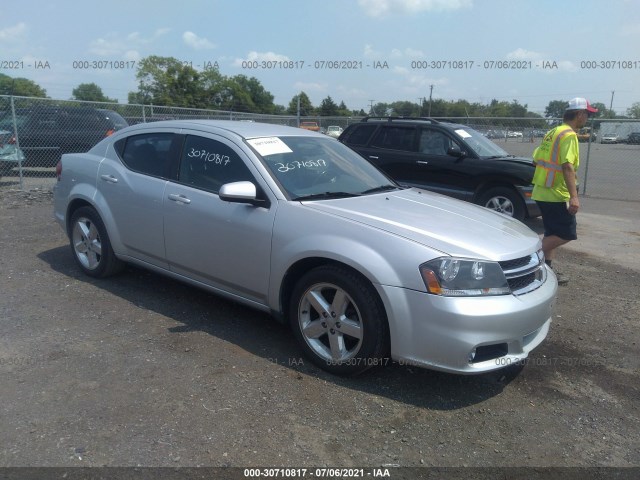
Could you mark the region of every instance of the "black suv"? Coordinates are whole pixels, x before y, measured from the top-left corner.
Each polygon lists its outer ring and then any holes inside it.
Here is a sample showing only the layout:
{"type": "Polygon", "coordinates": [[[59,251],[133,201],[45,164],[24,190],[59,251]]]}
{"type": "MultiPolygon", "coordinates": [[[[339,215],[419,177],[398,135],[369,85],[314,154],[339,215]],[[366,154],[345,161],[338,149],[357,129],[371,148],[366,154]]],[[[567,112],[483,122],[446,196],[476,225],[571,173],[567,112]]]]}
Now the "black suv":
{"type": "MultiPolygon", "coordinates": [[[[56,165],[62,154],[69,153],[86,152],[102,139],[120,129],[128,126],[127,121],[116,112],[110,110],[81,107],[35,106],[30,108],[18,108],[15,112],[19,145],[25,157],[24,166],[43,167],[51,167],[56,165]]],[[[14,123],[11,111],[0,114],[0,130],[14,133],[14,123]]],[[[11,142],[15,143],[15,136],[11,142]]]]}
{"type": "Polygon", "coordinates": [[[423,188],[481,205],[521,220],[527,217],[539,216],[540,212],[535,202],[530,198],[532,190],[531,182],[535,168],[532,158],[520,158],[510,155],[493,142],[478,132],[467,126],[424,118],[396,117],[367,117],[360,122],[349,125],[339,137],[339,141],[350,147],[401,184],[423,188]]]}

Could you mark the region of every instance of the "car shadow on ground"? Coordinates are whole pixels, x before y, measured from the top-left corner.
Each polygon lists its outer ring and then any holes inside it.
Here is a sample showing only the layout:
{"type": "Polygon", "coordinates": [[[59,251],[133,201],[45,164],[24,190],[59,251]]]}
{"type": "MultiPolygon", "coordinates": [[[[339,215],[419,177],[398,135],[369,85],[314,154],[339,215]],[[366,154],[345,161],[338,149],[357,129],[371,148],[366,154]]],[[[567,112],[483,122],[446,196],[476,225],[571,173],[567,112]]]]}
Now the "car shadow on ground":
{"type": "Polygon", "coordinates": [[[437,410],[454,410],[481,403],[499,394],[523,369],[519,366],[512,366],[489,373],[469,376],[448,374],[389,361],[385,367],[373,369],[357,377],[338,377],[322,371],[304,357],[290,329],[264,313],[227,300],[202,290],[140,268],[130,266],[122,273],[109,279],[94,279],[83,274],[75,264],[68,246],[51,249],[38,254],[39,258],[60,274],[86,284],[88,288],[101,289],[130,303],[133,309],[141,312],[149,310],[182,324],[168,329],[171,334],[182,335],[192,332],[203,332],[230,343],[251,354],[283,367],[292,372],[295,379],[304,375],[350,389],[355,389],[421,408],[437,410]]]}

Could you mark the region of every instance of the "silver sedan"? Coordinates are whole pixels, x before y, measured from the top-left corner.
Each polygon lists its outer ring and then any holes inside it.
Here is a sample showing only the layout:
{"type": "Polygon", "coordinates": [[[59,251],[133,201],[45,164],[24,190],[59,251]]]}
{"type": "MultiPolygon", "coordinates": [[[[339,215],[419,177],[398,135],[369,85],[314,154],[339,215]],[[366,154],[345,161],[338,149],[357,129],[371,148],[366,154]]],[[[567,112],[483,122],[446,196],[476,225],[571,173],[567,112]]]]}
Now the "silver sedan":
{"type": "Polygon", "coordinates": [[[189,120],[149,123],[126,128],[101,141],[87,153],[64,155],[57,169],[58,181],[55,190],[55,218],[69,236],[72,254],[81,271],[96,278],[118,273],[126,263],[136,264],[272,314],[277,319],[289,323],[304,352],[317,366],[336,374],[356,374],[393,360],[456,373],[481,373],[522,361],[547,336],[557,284],[554,274],[545,266],[538,236],[522,223],[484,208],[418,189],[402,188],[347,147],[323,135],[295,128],[257,123],[189,120]]]}

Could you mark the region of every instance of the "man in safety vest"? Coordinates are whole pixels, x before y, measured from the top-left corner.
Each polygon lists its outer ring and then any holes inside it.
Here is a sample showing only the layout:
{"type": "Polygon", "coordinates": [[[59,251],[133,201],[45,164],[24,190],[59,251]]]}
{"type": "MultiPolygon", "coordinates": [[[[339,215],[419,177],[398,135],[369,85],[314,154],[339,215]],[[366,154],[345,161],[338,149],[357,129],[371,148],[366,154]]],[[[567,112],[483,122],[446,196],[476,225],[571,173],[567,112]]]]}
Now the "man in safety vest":
{"type": "MultiPolygon", "coordinates": [[[[544,226],[544,234],[542,245],[546,263],[551,266],[555,248],[577,238],[576,227],[576,217],[580,204],[578,196],[576,174],[579,164],[579,145],[576,132],[587,124],[589,115],[599,112],[584,98],[579,97],[570,100],[563,116],[563,123],[549,131],[545,136],[541,144],[533,153],[536,168],[532,182],[534,186],[532,196],[540,208],[544,226]]],[[[558,280],[559,284],[567,284],[567,279],[559,275],[558,280]]]]}

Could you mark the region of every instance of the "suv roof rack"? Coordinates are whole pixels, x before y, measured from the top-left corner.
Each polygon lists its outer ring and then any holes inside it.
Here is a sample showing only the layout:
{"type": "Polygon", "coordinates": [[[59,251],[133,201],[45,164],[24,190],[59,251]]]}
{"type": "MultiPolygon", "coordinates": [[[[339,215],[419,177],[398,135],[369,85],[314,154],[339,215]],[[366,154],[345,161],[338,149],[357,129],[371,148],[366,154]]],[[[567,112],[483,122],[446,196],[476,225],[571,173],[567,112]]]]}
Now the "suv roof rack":
{"type": "Polygon", "coordinates": [[[420,117],[398,116],[368,116],[361,119],[361,122],[366,122],[372,120],[385,120],[389,122],[398,121],[422,121],[434,124],[439,124],[440,122],[432,118],[426,117],[420,117]]]}

